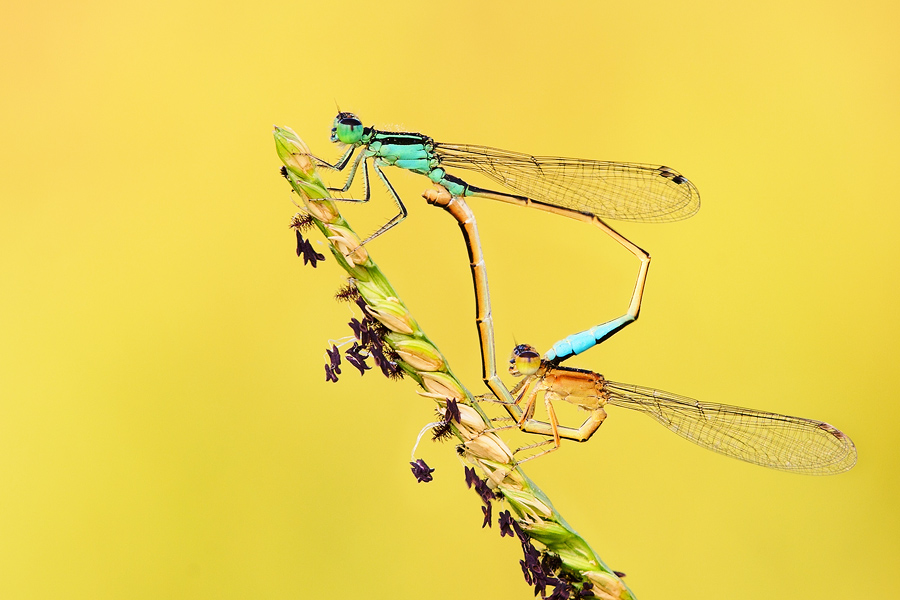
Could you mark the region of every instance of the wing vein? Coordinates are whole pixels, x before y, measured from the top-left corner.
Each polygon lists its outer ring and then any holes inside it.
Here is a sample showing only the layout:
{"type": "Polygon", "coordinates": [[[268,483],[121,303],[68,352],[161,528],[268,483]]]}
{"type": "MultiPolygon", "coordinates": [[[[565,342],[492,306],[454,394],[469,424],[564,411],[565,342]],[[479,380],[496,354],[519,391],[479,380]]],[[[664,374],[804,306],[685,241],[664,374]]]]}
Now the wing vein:
{"type": "Polygon", "coordinates": [[[748,462],[776,469],[818,475],[839,473],[848,470],[855,464],[857,456],[855,447],[850,438],[829,424],[819,421],[715,403],[702,402],[651,388],[606,381],[606,387],[610,395],[607,403],[645,413],[681,437],[710,450],[748,462]]]}
{"type": "Polygon", "coordinates": [[[434,150],[443,167],[467,169],[478,172],[523,196],[548,204],[594,214],[600,217],[627,221],[658,222],[681,220],[691,216],[699,210],[700,202],[698,190],[688,179],[669,167],[643,164],[556,157],[541,157],[483,146],[435,143],[434,150]]]}

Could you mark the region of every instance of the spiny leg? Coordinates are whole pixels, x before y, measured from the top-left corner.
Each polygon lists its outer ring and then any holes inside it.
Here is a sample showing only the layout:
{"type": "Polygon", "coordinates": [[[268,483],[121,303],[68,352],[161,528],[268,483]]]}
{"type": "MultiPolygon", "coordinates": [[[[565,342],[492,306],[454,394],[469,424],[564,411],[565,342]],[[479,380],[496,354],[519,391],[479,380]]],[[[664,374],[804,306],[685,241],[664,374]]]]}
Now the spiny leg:
{"type": "Polygon", "coordinates": [[[534,414],[537,396],[538,392],[541,391],[540,382],[533,378],[533,381],[527,384],[520,395],[516,397],[516,404],[520,402],[527,392],[527,397],[524,408],[520,417],[517,422],[518,427],[522,428],[527,421],[531,421],[534,414]]]}
{"type": "MultiPolygon", "coordinates": [[[[539,377],[527,377],[516,386],[514,393],[521,389],[520,393],[516,394],[514,407],[518,409],[520,403],[524,402],[524,409],[519,410],[521,416],[518,420],[511,417],[503,417],[491,419],[492,424],[500,420],[511,421],[509,425],[499,426],[494,426],[481,432],[481,434],[492,433],[510,429],[517,429],[521,431],[528,431],[523,427],[524,423],[536,423],[550,427],[553,425],[533,420],[533,416],[538,392],[542,390],[539,377]]],[[[554,439],[551,439],[521,446],[511,452],[514,457],[521,453],[547,444],[554,443],[554,439]]],[[[545,451],[521,460],[516,460],[516,464],[520,464],[547,452],[545,451]]],[[[480,399],[494,402],[498,402],[491,394],[490,398],[483,397],[480,399]]],[[[555,436],[557,448],[559,445],[559,435],[555,436]]],[[[551,420],[558,424],[553,412],[551,420]]],[[[546,435],[547,431],[541,431],[546,435]]]]}
{"type": "MultiPolygon", "coordinates": [[[[360,163],[363,162],[364,171],[365,201],[368,201],[370,195],[369,192],[367,166],[364,160],[365,158],[365,152],[360,152],[357,156],[352,165],[347,178],[343,187],[339,188],[331,187],[326,188],[331,191],[347,192],[349,189],[354,179],[360,163]]],[[[359,200],[350,200],[353,201],[361,201],[359,200]]]]}
{"type": "MultiPolygon", "coordinates": [[[[363,180],[364,198],[354,198],[334,197],[328,198],[328,200],[340,202],[364,203],[369,202],[371,195],[371,190],[368,169],[368,162],[362,159],[363,175],[363,180]]],[[[355,175],[356,171],[364,154],[360,154],[360,157],[356,160],[352,169],[351,174],[343,188],[338,188],[328,187],[328,191],[333,191],[346,192],[349,188],[355,175]]]]}
{"type": "MultiPolygon", "coordinates": [[[[325,200],[344,202],[364,203],[370,201],[370,189],[366,153],[363,151],[358,154],[351,167],[347,178],[343,187],[327,187],[326,189],[330,191],[347,192],[351,186],[361,162],[363,166],[364,183],[364,199],[336,197],[325,198],[325,200]]],[[[308,156],[319,162],[325,167],[338,171],[342,171],[356,147],[351,147],[338,162],[336,165],[332,165],[313,155],[308,156]]]]}
{"type": "MultiPolygon", "coordinates": [[[[543,379],[545,371],[537,373],[526,377],[515,386],[511,393],[516,397],[514,407],[518,409],[521,416],[517,419],[512,419],[512,424],[499,427],[493,427],[485,432],[495,432],[515,428],[527,433],[550,435],[552,439],[521,446],[513,451],[514,456],[525,451],[552,443],[555,447],[518,461],[518,465],[559,448],[561,437],[572,437],[566,430],[573,431],[560,425],[555,410],[552,405],[553,400],[560,400],[559,396],[546,386],[543,379]],[[550,419],[549,423],[533,419],[538,393],[543,393],[545,406],[550,419]]],[[[497,401],[491,397],[491,401],[497,401]]]]}
{"type": "MultiPolygon", "coordinates": [[[[376,158],[372,165],[375,172],[388,189],[391,196],[394,200],[400,212],[383,225],[360,244],[363,245],[371,241],[389,230],[404,220],[408,216],[408,211],[392,185],[379,167],[379,160],[376,158]]],[[[366,171],[367,191],[368,189],[368,176],[366,171]]]]}
{"type": "MultiPolygon", "coordinates": [[[[525,449],[553,443],[553,447],[525,458],[516,462],[519,465],[559,449],[561,443],[559,422],[552,404],[554,394],[548,390],[544,390],[544,401],[547,412],[550,419],[550,426],[552,430],[553,440],[548,440],[518,449],[514,452],[518,452],[525,449]]],[[[528,430],[523,427],[523,432],[528,430]]]]}
{"type": "Polygon", "coordinates": [[[309,157],[318,162],[320,166],[337,171],[342,171],[346,166],[357,147],[355,146],[350,146],[337,162],[333,165],[322,159],[314,155],[310,154],[309,157]]]}
{"type": "MultiPolygon", "coordinates": [[[[504,430],[516,428],[526,433],[547,436],[552,438],[516,448],[512,453],[514,457],[533,449],[550,444],[554,447],[516,461],[518,465],[558,449],[563,438],[583,442],[591,438],[605,419],[607,415],[601,403],[605,404],[602,376],[589,371],[552,366],[544,362],[540,372],[525,377],[512,390],[517,407],[521,406],[521,416],[518,420],[508,417],[491,419],[492,423],[500,420],[513,421],[511,424],[487,429],[481,433],[494,433],[504,430]],[[590,411],[586,420],[577,428],[561,425],[554,406],[557,401],[568,401],[590,411]],[[534,419],[537,396],[542,393],[549,422],[534,419]]],[[[493,395],[478,398],[483,401],[497,402],[493,395]]]]}
{"type": "Polygon", "coordinates": [[[603,408],[598,408],[593,410],[588,418],[578,429],[559,425],[557,420],[554,423],[555,415],[555,411],[551,412],[548,405],[548,412],[552,415],[550,424],[541,421],[529,420],[522,426],[522,430],[528,433],[535,433],[543,435],[548,435],[547,431],[548,427],[556,432],[559,437],[575,441],[582,442],[589,440],[597,430],[606,418],[607,414],[603,408]]]}
{"type": "MultiPolygon", "coordinates": [[[[399,209],[399,213],[362,241],[360,247],[373,240],[404,220],[408,216],[408,211],[390,182],[379,167],[378,159],[376,158],[372,166],[378,176],[385,185],[399,209]]],[[[369,201],[371,196],[371,188],[368,170],[368,162],[365,158],[365,154],[361,153],[355,160],[347,181],[343,188],[327,188],[328,190],[344,192],[349,189],[360,163],[362,162],[364,194],[364,198],[359,199],[353,198],[342,198],[334,197],[325,199],[330,201],[364,203],[369,201]]]]}

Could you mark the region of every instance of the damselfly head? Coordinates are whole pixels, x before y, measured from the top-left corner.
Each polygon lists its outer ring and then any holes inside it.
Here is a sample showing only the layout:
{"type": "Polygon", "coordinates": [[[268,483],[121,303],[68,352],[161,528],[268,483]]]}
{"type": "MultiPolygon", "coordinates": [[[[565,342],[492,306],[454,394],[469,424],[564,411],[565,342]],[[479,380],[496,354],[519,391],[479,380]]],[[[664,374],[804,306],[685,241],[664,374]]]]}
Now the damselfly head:
{"type": "Polygon", "coordinates": [[[354,114],[347,112],[339,112],[335,118],[331,132],[331,141],[347,144],[355,144],[359,142],[363,136],[364,130],[361,120],[354,114]]]}
{"type": "Polygon", "coordinates": [[[516,377],[525,376],[533,374],[539,369],[541,362],[541,356],[533,346],[526,344],[520,344],[513,349],[510,361],[509,372],[516,377]]]}

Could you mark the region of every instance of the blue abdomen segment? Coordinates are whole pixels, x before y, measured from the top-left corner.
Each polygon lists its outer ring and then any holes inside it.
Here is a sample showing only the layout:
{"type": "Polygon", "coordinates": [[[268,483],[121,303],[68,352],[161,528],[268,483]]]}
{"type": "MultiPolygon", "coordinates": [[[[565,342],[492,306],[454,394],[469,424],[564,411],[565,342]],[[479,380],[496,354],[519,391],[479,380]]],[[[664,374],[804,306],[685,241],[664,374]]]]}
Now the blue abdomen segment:
{"type": "Polygon", "coordinates": [[[634,320],[629,314],[593,327],[587,330],[569,336],[555,343],[549,351],[544,356],[545,360],[560,362],[570,357],[581,353],[604,341],[634,320]]]}

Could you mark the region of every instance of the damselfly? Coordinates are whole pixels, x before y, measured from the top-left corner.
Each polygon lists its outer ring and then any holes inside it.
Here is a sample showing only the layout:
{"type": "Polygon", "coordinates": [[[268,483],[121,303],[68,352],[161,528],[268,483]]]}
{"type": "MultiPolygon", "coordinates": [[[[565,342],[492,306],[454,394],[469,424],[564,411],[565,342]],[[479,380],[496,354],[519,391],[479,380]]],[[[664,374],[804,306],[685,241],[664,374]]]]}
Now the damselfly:
{"type": "Polygon", "coordinates": [[[529,433],[547,436],[552,439],[522,447],[516,452],[552,443],[552,448],[518,461],[525,462],[559,448],[562,438],[586,442],[606,419],[605,405],[621,406],[647,414],[680,436],[708,449],[752,463],[776,469],[808,474],[836,474],[850,469],[856,462],[856,449],[850,438],[829,424],[819,421],[721,404],[702,402],[655,389],[613,382],[594,372],[561,366],[562,361],[610,337],[637,318],[649,262],[643,263],[628,312],[622,316],[556,343],[542,359],[532,346],[517,345],[510,361],[510,373],[525,377],[510,391],[497,375],[488,281],[474,217],[462,198],[452,198],[445,190],[429,190],[425,195],[428,202],[446,209],[459,223],[468,249],[476,299],[476,321],[482,353],[483,378],[493,397],[482,398],[499,401],[507,410],[518,428],[529,433]],[[589,412],[587,419],[577,428],[560,424],[552,403],[565,401],[589,412]],[[533,418],[539,398],[545,404],[548,422],[533,418]]]}
{"type": "Polygon", "coordinates": [[[516,376],[526,376],[511,391],[522,410],[516,425],[524,431],[553,437],[542,444],[555,444],[552,448],[530,458],[558,449],[561,438],[585,442],[594,434],[606,417],[605,406],[611,405],[639,411],[651,417],[681,437],[710,450],[757,465],[804,474],[821,475],[842,473],[853,467],[857,459],[856,449],[850,438],[830,424],[819,421],[715,403],[703,402],[651,388],[609,381],[599,374],[590,371],[565,367],[541,358],[532,346],[520,345],[514,349],[509,370],[516,376]],[[578,427],[561,426],[552,403],[563,400],[589,412],[587,419],[578,427]],[[549,421],[534,420],[535,408],[541,395],[549,421]]]}
{"type": "Polygon", "coordinates": [[[330,189],[346,193],[349,189],[362,162],[364,179],[364,199],[333,198],[344,201],[367,202],[370,198],[368,167],[369,161],[397,205],[399,212],[362,243],[367,242],[388,230],[407,216],[407,209],[380,167],[391,165],[424,175],[458,197],[479,196],[584,220],[588,217],[647,222],[673,221],[690,217],[699,210],[699,195],[695,186],[686,178],[671,168],[664,166],[530,155],[477,145],[440,143],[420,133],[383,131],[364,126],[356,114],[341,112],[335,117],[330,140],[350,146],[334,166],[317,158],[323,166],[341,171],[347,166],[356,150],[360,149],[343,187],[330,189]],[[474,186],[447,172],[445,168],[461,168],[479,172],[515,193],[507,193],[474,186]]]}

